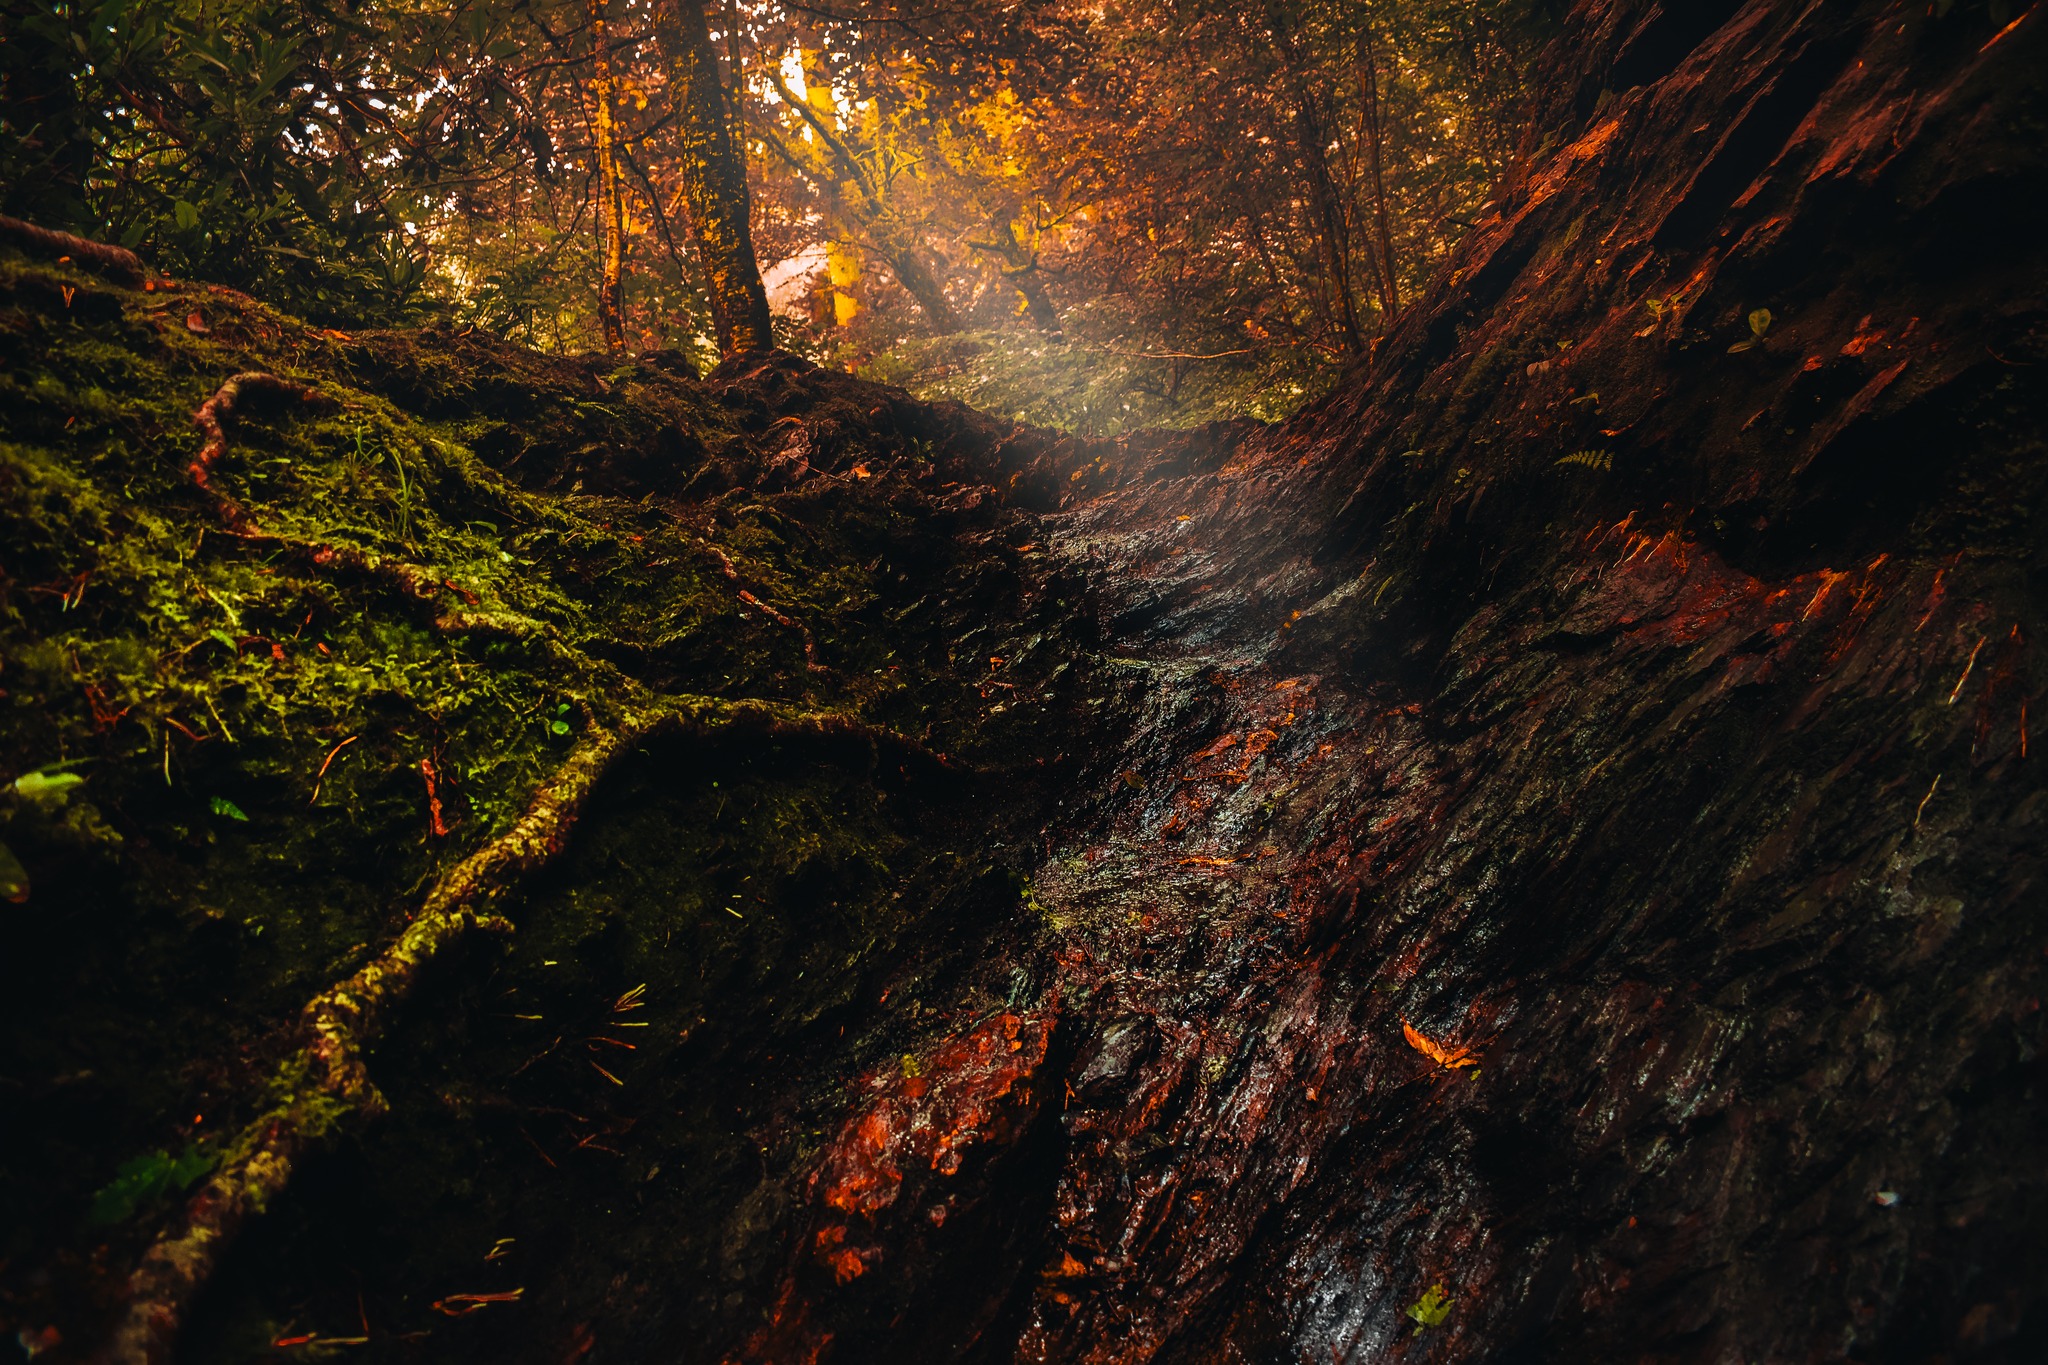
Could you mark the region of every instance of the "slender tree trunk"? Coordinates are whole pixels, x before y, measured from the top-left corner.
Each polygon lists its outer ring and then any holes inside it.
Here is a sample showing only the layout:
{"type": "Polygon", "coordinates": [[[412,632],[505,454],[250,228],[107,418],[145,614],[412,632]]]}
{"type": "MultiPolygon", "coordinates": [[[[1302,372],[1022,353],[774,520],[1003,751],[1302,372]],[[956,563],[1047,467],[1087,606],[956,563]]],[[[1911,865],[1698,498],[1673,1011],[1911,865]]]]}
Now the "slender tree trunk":
{"type": "Polygon", "coordinates": [[[1293,102],[1296,138],[1315,216],[1319,249],[1336,303],[1336,319],[1345,351],[1356,355],[1364,348],[1350,278],[1348,229],[1328,163],[1325,136],[1315,101],[1303,69],[1294,34],[1292,17],[1281,0],[1266,0],[1266,11],[1272,42],[1289,82],[1293,102]]]}
{"type": "MultiPolygon", "coordinates": [[[[927,261],[928,249],[890,207],[846,144],[810,104],[796,95],[773,67],[764,67],[764,73],[779,95],[809,126],[829,161],[833,200],[844,216],[860,227],[922,310],[932,332],[942,335],[958,332],[963,327],[927,261]]],[[[791,154],[790,164],[813,175],[791,154]]]]}
{"type": "Polygon", "coordinates": [[[1035,326],[1049,336],[1060,336],[1063,330],[1059,316],[1039,274],[1036,255],[1016,237],[1012,212],[1006,207],[990,217],[992,241],[986,243],[970,242],[970,246],[996,255],[1002,261],[1001,274],[1018,291],[1035,326]]]}
{"type": "Polygon", "coordinates": [[[1395,269],[1383,169],[1383,127],[1371,30],[1368,25],[1362,30],[1363,82],[1369,168],[1373,187],[1377,266],[1382,307],[1382,331],[1389,327],[1401,307],[1395,269]]]}
{"type": "Polygon", "coordinates": [[[607,43],[606,0],[589,0],[595,61],[592,95],[596,104],[593,129],[600,175],[601,205],[599,215],[601,251],[600,312],[607,348],[614,353],[625,350],[622,298],[624,216],[622,187],[615,118],[615,87],[607,43]]]}
{"type": "Polygon", "coordinates": [[[710,37],[703,0],[665,0],[657,24],[658,39],[669,68],[669,88],[677,123],[684,197],[696,229],[695,240],[706,283],[717,346],[724,356],[773,347],[770,313],[751,238],[750,201],[744,162],[730,131],[727,101],[710,37]]]}
{"type": "MultiPolygon", "coordinates": [[[[700,256],[693,247],[687,250],[677,241],[676,226],[672,221],[670,211],[663,206],[662,195],[645,168],[632,153],[630,142],[622,142],[619,150],[622,164],[631,170],[641,185],[648,202],[655,225],[670,258],[687,284],[708,296],[708,290],[702,273],[700,256]]],[[[675,206],[678,212],[683,211],[680,198],[675,206]]],[[[688,235],[688,225],[684,224],[684,234],[688,235]]]]}

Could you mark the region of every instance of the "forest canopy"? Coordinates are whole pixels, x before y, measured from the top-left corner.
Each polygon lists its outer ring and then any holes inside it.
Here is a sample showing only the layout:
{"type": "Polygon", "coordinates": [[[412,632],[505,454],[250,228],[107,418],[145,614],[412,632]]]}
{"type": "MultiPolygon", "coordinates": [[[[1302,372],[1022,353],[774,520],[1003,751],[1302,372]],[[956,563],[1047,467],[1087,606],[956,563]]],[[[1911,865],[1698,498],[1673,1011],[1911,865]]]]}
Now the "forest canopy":
{"type": "Polygon", "coordinates": [[[1526,139],[1518,120],[1526,66],[1552,25],[1542,0],[1022,0],[1000,5],[878,0],[468,0],[450,7],[400,0],[7,0],[0,49],[0,212],[125,245],[172,273],[232,285],[334,327],[448,321],[556,352],[677,348],[715,360],[698,221],[687,192],[691,119],[680,34],[703,32],[749,191],[748,225],[781,344],[819,360],[965,397],[991,409],[1092,432],[1292,411],[1363,351],[1439,264],[1526,139]]]}

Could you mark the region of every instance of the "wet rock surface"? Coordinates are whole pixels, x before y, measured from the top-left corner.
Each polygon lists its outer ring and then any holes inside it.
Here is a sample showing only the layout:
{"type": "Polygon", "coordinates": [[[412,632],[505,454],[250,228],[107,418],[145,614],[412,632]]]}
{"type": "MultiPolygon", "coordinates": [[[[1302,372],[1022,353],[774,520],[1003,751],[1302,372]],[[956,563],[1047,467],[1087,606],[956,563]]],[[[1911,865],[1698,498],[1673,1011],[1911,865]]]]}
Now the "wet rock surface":
{"type": "MultiPolygon", "coordinates": [[[[1031,1283],[990,1282],[990,1320],[952,1343],[968,1358],[1093,1361],[1460,1359],[2026,1359],[2043,1349],[2042,818],[2048,807],[2026,710],[2041,680],[2043,391],[2028,372],[2048,359],[2039,237],[1954,216],[1998,185],[2036,228],[2041,33],[1961,28],[1887,7],[1727,6],[1699,24],[1652,6],[1584,5],[1529,167],[1362,379],[1284,430],[1218,433],[1085,463],[1044,534],[1099,621],[1104,744],[1034,878],[1041,996],[1070,1052],[1055,1162],[993,1196],[1044,1210],[1031,1283]]],[[[857,1284],[785,1279],[815,1353],[884,1275],[918,1276],[881,1247],[857,1284]]],[[[842,1155],[888,1106],[873,1104],[841,1131],[842,1155]]]]}

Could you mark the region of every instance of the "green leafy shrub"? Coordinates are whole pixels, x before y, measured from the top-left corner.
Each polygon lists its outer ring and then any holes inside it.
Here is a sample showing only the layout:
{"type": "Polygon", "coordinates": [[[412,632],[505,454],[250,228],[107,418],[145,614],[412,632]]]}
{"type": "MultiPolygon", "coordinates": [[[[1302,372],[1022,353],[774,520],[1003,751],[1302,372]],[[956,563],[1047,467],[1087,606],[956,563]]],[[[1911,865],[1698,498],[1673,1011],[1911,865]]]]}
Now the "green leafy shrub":
{"type": "Polygon", "coordinates": [[[159,1150],[130,1160],[118,1168],[115,1179],[93,1195],[86,1220],[93,1226],[109,1226],[126,1221],[138,1213],[188,1189],[210,1171],[215,1163],[215,1155],[202,1151],[196,1144],[188,1144],[178,1156],[159,1150]]]}

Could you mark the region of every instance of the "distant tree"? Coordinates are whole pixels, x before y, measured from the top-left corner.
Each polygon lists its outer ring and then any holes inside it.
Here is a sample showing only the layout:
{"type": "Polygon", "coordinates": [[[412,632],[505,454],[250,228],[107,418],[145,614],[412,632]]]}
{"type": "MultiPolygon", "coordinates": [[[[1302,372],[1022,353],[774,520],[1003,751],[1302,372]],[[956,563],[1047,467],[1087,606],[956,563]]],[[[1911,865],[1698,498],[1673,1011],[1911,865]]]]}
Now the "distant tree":
{"type": "Polygon", "coordinates": [[[657,30],[668,67],[669,95],[677,126],[678,174],[691,215],[719,351],[726,356],[773,346],[771,317],[753,246],[750,197],[745,166],[732,142],[730,114],[702,0],[663,0],[657,30]]]}

